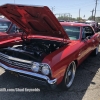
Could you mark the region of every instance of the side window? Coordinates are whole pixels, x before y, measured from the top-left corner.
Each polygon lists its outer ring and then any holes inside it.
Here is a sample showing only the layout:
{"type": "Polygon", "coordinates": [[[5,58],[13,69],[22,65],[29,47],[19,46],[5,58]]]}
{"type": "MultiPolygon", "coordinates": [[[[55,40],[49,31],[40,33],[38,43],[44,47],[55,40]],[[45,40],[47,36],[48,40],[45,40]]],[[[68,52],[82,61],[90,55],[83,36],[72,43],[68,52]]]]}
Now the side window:
{"type": "Polygon", "coordinates": [[[90,36],[94,35],[94,31],[93,30],[90,26],[86,26],[82,28],[84,28],[84,33],[86,37],[89,36],[90,36]]]}
{"type": "Polygon", "coordinates": [[[16,33],[23,32],[23,30],[19,28],[19,27],[14,24],[13,25],[10,30],[10,34],[15,34],[16,33]]]}
{"type": "Polygon", "coordinates": [[[10,34],[16,33],[16,25],[14,23],[10,30],[10,34]]]}

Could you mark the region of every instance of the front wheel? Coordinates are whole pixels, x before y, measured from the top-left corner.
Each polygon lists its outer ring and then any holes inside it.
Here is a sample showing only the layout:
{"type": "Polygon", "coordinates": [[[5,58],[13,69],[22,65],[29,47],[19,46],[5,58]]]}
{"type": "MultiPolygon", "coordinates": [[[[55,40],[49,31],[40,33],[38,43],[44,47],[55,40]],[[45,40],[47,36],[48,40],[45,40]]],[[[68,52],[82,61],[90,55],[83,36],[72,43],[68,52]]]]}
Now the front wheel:
{"type": "Polygon", "coordinates": [[[66,90],[70,88],[74,80],[75,76],[76,69],[76,65],[74,61],[72,61],[69,65],[66,71],[63,81],[62,80],[63,89],[67,89],[66,90]]]}
{"type": "Polygon", "coordinates": [[[99,51],[99,45],[98,45],[93,52],[93,55],[96,56],[98,55],[99,51]]]}

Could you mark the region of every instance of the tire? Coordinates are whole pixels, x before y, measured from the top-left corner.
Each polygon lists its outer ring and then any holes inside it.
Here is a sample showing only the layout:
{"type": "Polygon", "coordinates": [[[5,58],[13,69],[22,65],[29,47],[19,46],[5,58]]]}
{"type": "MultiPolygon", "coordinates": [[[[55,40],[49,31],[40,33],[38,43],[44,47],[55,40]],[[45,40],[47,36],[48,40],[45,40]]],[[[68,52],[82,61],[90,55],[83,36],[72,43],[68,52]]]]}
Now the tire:
{"type": "Polygon", "coordinates": [[[99,52],[99,45],[98,45],[93,52],[93,56],[97,56],[99,52]]]}
{"type": "Polygon", "coordinates": [[[72,61],[69,65],[65,73],[64,78],[62,82],[62,89],[67,90],[71,87],[75,77],[76,67],[76,65],[74,61],[72,61]]]}

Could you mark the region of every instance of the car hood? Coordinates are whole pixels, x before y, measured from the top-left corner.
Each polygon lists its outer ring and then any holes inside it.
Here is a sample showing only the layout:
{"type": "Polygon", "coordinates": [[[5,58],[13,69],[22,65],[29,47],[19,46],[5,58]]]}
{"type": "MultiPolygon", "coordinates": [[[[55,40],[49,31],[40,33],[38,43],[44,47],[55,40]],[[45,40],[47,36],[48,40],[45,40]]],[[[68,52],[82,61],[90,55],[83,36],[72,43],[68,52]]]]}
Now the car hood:
{"type": "Polygon", "coordinates": [[[7,4],[0,6],[0,13],[1,13],[14,23],[18,25],[21,28],[28,34],[36,35],[49,36],[54,37],[68,39],[69,41],[69,37],[68,36],[56,18],[49,8],[46,6],[32,6],[12,4],[7,4]]]}

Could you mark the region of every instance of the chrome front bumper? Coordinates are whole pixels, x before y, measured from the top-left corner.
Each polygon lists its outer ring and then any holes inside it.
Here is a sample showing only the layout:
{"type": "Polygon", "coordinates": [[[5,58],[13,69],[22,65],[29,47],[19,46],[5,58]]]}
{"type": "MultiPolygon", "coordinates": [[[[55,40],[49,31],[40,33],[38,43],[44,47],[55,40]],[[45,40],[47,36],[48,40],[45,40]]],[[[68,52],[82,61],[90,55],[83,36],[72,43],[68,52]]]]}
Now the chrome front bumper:
{"type": "Polygon", "coordinates": [[[5,68],[3,69],[7,70],[15,72],[18,72],[16,73],[27,75],[33,77],[33,78],[36,77],[38,81],[38,78],[41,79],[45,80],[50,86],[56,85],[57,79],[55,79],[51,80],[48,76],[42,75],[37,73],[31,72],[26,71],[13,68],[9,67],[5,65],[0,62],[0,67],[5,68]]]}

